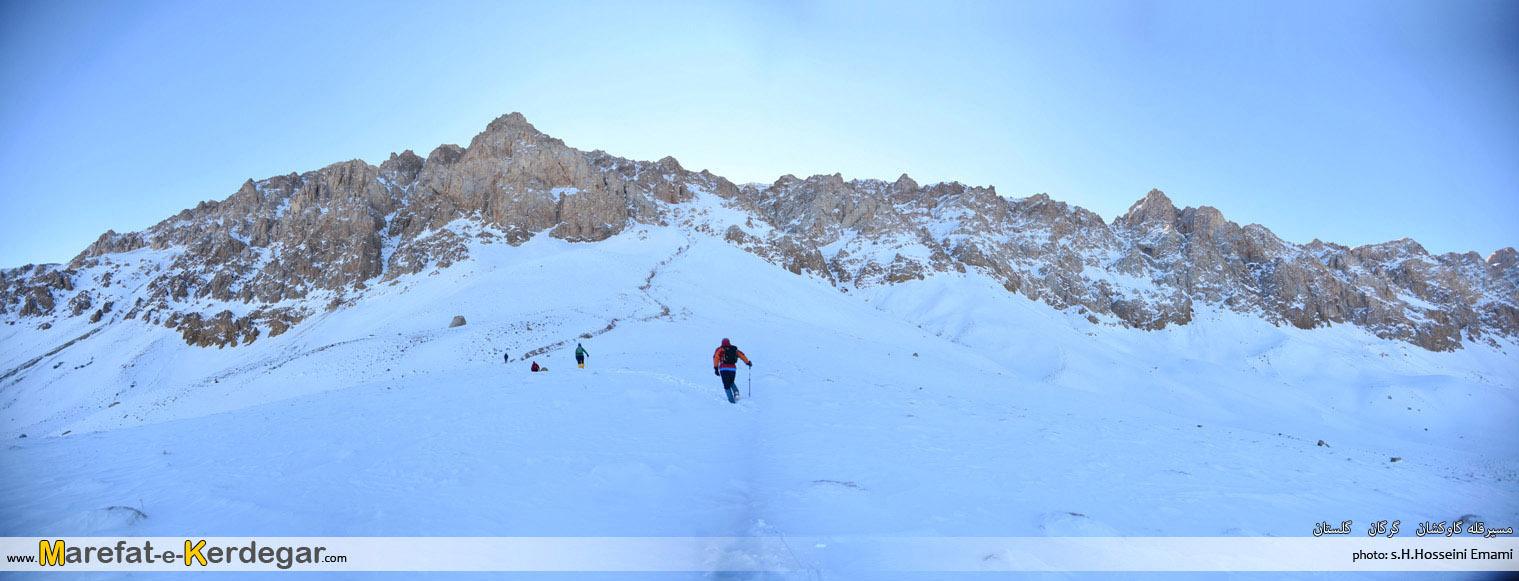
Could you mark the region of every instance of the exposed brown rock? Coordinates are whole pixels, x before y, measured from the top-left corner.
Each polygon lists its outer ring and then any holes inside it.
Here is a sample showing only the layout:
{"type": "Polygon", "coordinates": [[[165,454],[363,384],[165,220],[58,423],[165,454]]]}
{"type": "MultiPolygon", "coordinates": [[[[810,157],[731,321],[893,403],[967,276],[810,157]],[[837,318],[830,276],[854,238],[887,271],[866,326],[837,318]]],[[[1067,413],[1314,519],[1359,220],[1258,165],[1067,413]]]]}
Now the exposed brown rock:
{"type": "Polygon", "coordinates": [[[999,281],[1005,289],[1097,320],[1153,330],[1190,322],[1200,304],[1246,313],[1303,329],[1346,323],[1430,349],[1447,350],[1490,335],[1519,334],[1519,252],[1507,247],[1482,260],[1476,253],[1431,255],[1411,239],[1351,248],[1315,240],[1303,246],[1285,242],[1260,225],[1236,225],[1212,207],[1177,208],[1164,193],[1153,189],[1113,222],[1040,193],[1023,199],[1002,197],[993,189],[946,183],[921,185],[905,174],[894,181],[844,180],[841,175],[783,176],[771,184],[737,186],[716,175],[686,169],[673,157],[647,163],[571,148],[512,113],[495,120],[466,147],[442,145],[423,158],[411,151],[393,154],[377,167],[354,159],[314,171],[247,181],[225,200],[203,202],[139,233],[106,232],[70,263],[0,270],[0,318],[83,316],[102,321],[113,301],[133,300],[122,320],[143,320],[176,328],[191,345],[238,345],[282,333],[318,307],[342,309],[377,284],[466,260],[473,242],[519,244],[540,233],[579,243],[607,239],[634,224],[672,224],[725,240],[792,272],[820,277],[844,288],[907,283],[940,273],[976,271],[999,281]],[[702,197],[746,215],[741,224],[716,223],[689,203],[702,197]],[[254,310],[240,318],[223,307],[232,303],[267,305],[286,300],[304,306],[254,310]]]}

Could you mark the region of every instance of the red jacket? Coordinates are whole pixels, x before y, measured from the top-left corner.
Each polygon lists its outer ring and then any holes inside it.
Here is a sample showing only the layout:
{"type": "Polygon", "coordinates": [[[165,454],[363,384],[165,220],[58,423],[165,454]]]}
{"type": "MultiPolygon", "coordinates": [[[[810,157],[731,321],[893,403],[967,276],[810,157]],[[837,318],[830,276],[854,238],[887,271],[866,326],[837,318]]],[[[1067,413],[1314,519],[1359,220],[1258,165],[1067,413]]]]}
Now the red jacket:
{"type": "MultiPolygon", "coordinates": [[[[728,339],[724,339],[721,346],[714,352],[713,365],[721,370],[736,370],[736,362],[732,364],[723,364],[722,357],[723,348],[731,345],[728,339]]],[[[737,359],[743,360],[747,364],[751,363],[746,356],[741,350],[736,350],[737,359]]]]}

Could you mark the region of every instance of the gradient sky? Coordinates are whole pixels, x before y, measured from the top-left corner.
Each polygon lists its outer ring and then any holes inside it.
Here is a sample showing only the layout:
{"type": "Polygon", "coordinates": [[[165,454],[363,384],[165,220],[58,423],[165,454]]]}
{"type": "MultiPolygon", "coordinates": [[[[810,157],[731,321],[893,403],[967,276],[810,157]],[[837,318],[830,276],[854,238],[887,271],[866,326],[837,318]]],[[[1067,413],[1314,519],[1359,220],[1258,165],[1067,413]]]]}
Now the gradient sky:
{"type": "Polygon", "coordinates": [[[1180,206],[1212,205],[1239,223],[1262,223],[1293,243],[1321,239],[1354,245],[1411,237],[1433,252],[1493,250],[1519,242],[1519,2],[987,2],[935,6],[794,2],[714,3],[570,2],[93,2],[0,0],[0,266],[66,261],[104,232],[140,230],[202,200],[227,198],[245,179],[305,171],[355,157],[375,164],[406,148],[425,154],[441,143],[465,144],[494,117],[513,111],[572,146],[650,161],[671,154],[690,169],[709,169],[738,183],[840,171],[846,179],[912,176],[921,183],[955,180],[1019,197],[1041,192],[1113,218],[1152,188],[1162,188],[1180,206]]]}

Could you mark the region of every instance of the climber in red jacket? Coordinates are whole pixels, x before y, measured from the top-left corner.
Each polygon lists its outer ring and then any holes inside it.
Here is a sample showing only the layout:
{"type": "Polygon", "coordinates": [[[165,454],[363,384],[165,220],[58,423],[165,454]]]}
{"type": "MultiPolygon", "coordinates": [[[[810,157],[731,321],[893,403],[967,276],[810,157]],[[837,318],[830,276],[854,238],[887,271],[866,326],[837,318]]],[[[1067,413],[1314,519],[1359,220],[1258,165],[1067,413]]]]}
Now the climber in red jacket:
{"type": "Polygon", "coordinates": [[[739,392],[734,381],[737,361],[743,360],[747,366],[752,367],[752,363],[740,349],[730,343],[729,339],[723,338],[721,345],[714,353],[713,360],[714,374],[721,377],[730,403],[737,403],[739,392]]]}

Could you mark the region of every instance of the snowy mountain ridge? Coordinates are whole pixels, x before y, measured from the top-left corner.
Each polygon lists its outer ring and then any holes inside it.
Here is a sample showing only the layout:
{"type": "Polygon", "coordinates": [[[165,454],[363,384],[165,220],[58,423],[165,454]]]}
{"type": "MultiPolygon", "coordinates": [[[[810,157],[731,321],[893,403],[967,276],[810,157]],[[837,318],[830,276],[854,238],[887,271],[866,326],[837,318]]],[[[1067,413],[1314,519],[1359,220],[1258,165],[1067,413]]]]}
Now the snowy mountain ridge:
{"type": "Polygon", "coordinates": [[[408,150],[374,166],[355,159],[305,173],[249,181],[225,201],[202,203],[139,233],[107,232],[67,265],[33,265],[0,271],[0,321],[47,331],[65,319],[82,318],[94,326],[140,321],[175,329],[192,346],[239,346],[284,332],[314,315],[351,305],[403,275],[439,272],[469,258],[469,241],[520,245],[540,233],[575,243],[605,240],[638,225],[676,225],[694,235],[717,237],[794,273],[817,277],[846,292],[922,279],[941,273],[982,272],[1010,291],[1098,322],[1152,330],[1191,322],[1198,308],[1230,310],[1306,329],[1345,323],[1438,352],[1519,332],[1519,254],[1507,247],[1483,260],[1477,253],[1431,255],[1410,239],[1353,248],[1317,241],[1302,246],[1281,240],[1263,226],[1234,224],[1210,207],[1178,209],[1157,189],[1112,221],[1041,194],[1010,200],[987,188],[951,183],[920,185],[905,175],[893,181],[783,176],[770,185],[736,185],[718,175],[687,170],[671,157],[648,163],[570,148],[513,113],[496,119],[466,147],[444,144],[423,158],[408,150]]]}

